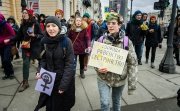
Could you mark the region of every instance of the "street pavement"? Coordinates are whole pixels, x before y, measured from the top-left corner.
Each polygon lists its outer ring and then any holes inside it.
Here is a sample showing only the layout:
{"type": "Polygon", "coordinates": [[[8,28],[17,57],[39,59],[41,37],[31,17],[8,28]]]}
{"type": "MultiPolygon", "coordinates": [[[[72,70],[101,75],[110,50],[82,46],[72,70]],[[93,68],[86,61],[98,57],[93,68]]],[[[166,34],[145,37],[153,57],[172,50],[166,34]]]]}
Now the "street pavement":
{"type": "MultiPolygon", "coordinates": [[[[138,80],[137,89],[133,95],[127,95],[127,85],[123,91],[122,104],[122,111],[178,111],[178,107],[176,105],[176,101],[177,91],[180,87],[180,67],[176,66],[176,74],[169,74],[163,73],[158,70],[159,64],[163,58],[166,47],[165,41],[164,41],[162,49],[157,49],[155,64],[155,68],[153,70],[150,66],[150,62],[149,64],[145,64],[145,57],[142,59],[143,65],[137,67],[139,68],[138,76],[138,80]],[[168,104],[174,107],[171,109],[167,109],[168,104]],[[149,110],[144,109],[148,108],[149,110]]],[[[30,65],[30,75],[29,79],[30,87],[22,93],[17,92],[18,87],[19,87],[22,80],[22,59],[20,59],[13,61],[15,75],[16,79],[10,80],[0,80],[0,111],[33,111],[38,101],[39,93],[33,89],[35,89],[36,80],[34,79],[37,65],[37,63],[30,65]]],[[[75,105],[72,109],[72,111],[99,111],[100,107],[99,96],[97,85],[97,75],[92,67],[88,67],[88,70],[85,72],[86,78],[82,80],[79,76],[79,68],[77,68],[76,77],[76,101],[75,105]]],[[[4,76],[2,68],[0,70],[0,77],[4,76]]],[[[43,109],[39,111],[45,111],[45,107],[43,109]]]]}

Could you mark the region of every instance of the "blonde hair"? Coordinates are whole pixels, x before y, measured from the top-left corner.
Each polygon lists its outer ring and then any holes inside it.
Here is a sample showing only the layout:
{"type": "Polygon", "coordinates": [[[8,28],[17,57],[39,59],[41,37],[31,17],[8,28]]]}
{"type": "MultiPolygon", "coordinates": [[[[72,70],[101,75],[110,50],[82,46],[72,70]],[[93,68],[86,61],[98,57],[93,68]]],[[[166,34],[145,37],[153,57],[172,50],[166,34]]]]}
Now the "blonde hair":
{"type": "Polygon", "coordinates": [[[80,27],[83,29],[86,29],[88,26],[87,22],[82,19],[82,17],[76,17],[71,27],[71,30],[76,30],[77,27],[75,21],[76,23],[76,19],[79,18],[81,19],[82,23],[80,27]]]}

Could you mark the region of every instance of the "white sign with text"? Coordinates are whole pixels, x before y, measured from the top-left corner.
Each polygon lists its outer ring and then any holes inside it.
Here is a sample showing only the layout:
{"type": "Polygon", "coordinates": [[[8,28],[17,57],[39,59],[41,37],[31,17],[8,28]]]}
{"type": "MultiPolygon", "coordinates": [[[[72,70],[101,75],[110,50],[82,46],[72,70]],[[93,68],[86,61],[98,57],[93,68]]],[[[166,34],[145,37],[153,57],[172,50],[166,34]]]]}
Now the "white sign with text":
{"type": "Polygon", "coordinates": [[[119,74],[121,75],[124,68],[125,63],[127,58],[128,52],[129,51],[120,48],[105,44],[98,42],[95,41],[93,46],[89,61],[88,65],[91,66],[99,68],[107,68],[108,70],[108,71],[119,74]]]}

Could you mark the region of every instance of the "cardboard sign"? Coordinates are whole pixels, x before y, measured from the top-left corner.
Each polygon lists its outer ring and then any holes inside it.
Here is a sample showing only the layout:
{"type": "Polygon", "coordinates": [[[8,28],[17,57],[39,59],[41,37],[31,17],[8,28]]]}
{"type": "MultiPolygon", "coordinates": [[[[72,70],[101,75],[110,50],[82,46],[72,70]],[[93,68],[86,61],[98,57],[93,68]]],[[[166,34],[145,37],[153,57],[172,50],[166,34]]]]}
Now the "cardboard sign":
{"type": "Polygon", "coordinates": [[[42,68],[41,69],[40,71],[41,79],[38,79],[36,85],[35,90],[49,95],[50,97],[53,88],[56,75],[56,73],[52,72],[50,72],[42,68]]]}
{"type": "Polygon", "coordinates": [[[124,68],[124,67],[128,53],[128,51],[120,48],[105,44],[98,42],[95,41],[93,47],[90,57],[88,65],[91,66],[99,68],[107,68],[108,70],[108,71],[119,74],[121,75],[124,68]]]}

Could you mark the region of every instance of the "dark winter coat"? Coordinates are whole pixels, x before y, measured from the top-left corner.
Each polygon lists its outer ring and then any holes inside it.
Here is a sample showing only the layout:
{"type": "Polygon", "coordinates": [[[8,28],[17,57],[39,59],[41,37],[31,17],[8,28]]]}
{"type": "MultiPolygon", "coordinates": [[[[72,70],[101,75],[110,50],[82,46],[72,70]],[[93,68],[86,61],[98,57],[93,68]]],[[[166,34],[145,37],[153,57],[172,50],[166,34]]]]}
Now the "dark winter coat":
{"type": "Polygon", "coordinates": [[[30,48],[29,50],[25,49],[22,50],[26,50],[27,53],[27,51],[30,52],[32,60],[33,59],[37,59],[39,58],[40,50],[40,43],[41,39],[43,36],[40,26],[38,22],[34,21],[33,23],[25,23],[21,25],[19,30],[18,31],[17,35],[15,36],[16,37],[11,40],[14,41],[24,41],[22,40],[29,41],[31,38],[30,48]],[[34,24],[34,31],[35,37],[30,37],[27,32],[28,28],[28,27],[32,27],[32,24],[34,24]]]}
{"type": "Polygon", "coordinates": [[[161,30],[159,25],[156,24],[158,23],[152,24],[154,23],[150,23],[148,27],[149,28],[147,32],[145,44],[145,46],[152,47],[157,47],[159,43],[163,42],[162,41],[161,36],[161,30]],[[150,29],[154,29],[154,32],[152,33],[149,32],[150,29]]]}
{"type": "Polygon", "coordinates": [[[73,30],[70,30],[69,34],[69,38],[70,38],[73,44],[74,52],[74,54],[85,54],[85,49],[88,47],[90,47],[90,38],[88,34],[86,29],[81,30],[83,31],[77,32],[73,30]],[[78,34],[79,32],[79,36],[78,34]]]}
{"type": "Polygon", "coordinates": [[[41,43],[42,49],[41,51],[45,49],[45,53],[44,53],[40,62],[40,67],[41,67],[49,71],[57,73],[56,74],[56,76],[54,85],[53,90],[51,96],[45,95],[47,94],[41,93],[41,94],[39,98],[38,104],[35,111],[39,111],[36,109],[38,109],[44,106],[45,106],[50,109],[47,111],[65,111],[73,106],[75,102],[75,80],[74,82],[75,76],[74,78],[75,74],[73,69],[74,55],[71,41],[68,37],[67,40],[66,53],[64,58],[64,54],[63,49],[60,43],[65,37],[64,35],[59,35],[59,36],[55,38],[51,38],[46,36],[42,39],[41,43]],[[59,89],[65,92],[62,94],[58,93],[59,89]],[[44,48],[44,44],[46,44],[46,48],[44,48]]]}
{"type": "Polygon", "coordinates": [[[140,26],[142,25],[142,23],[138,24],[132,23],[134,22],[129,22],[128,24],[127,22],[126,33],[126,34],[132,42],[134,46],[135,45],[142,44],[144,42],[144,38],[146,34],[146,31],[143,31],[140,26]]]}
{"type": "Polygon", "coordinates": [[[107,26],[106,21],[102,21],[104,22],[102,23],[98,30],[97,37],[95,40],[97,40],[102,36],[103,36],[108,29],[107,26]]]}

